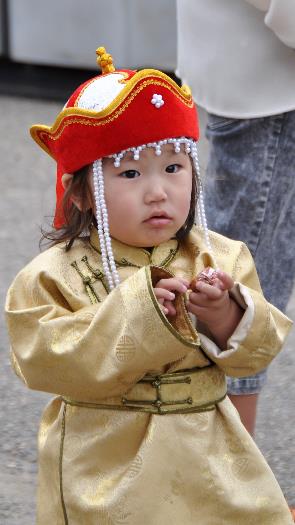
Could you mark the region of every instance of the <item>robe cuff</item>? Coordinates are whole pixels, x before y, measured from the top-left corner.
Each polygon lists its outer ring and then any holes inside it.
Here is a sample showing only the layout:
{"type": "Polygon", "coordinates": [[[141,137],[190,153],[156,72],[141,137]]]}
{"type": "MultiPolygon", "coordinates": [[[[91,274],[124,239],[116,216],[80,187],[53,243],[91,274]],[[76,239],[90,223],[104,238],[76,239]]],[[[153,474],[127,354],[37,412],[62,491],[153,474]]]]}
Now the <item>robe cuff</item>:
{"type": "Polygon", "coordinates": [[[163,268],[152,266],[147,268],[147,276],[149,287],[149,292],[156,310],[164,323],[177,337],[181,337],[185,341],[193,342],[199,344],[200,342],[199,338],[185,305],[185,295],[175,292],[174,306],[176,310],[176,316],[170,316],[169,321],[163,312],[154,292],[154,288],[158,281],[162,279],[173,278],[173,274],[163,268]],[[150,270],[150,276],[149,273],[149,268],[150,270]]]}
{"type": "Polygon", "coordinates": [[[261,360],[261,354],[256,356],[255,352],[258,345],[259,335],[259,331],[258,327],[264,325],[266,321],[266,314],[267,308],[261,308],[260,304],[255,303],[249,288],[239,283],[235,283],[233,287],[230,291],[230,295],[244,311],[244,313],[239,323],[227,342],[227,347],[224,349],[219,348],[206,334],[199,333],[202,347],[208,357],[218,364],[218,366],[224,370],[226,374],[238,377],[252,375],[261,369],[265,368],[273,356],[265,357],[261,360]]]}

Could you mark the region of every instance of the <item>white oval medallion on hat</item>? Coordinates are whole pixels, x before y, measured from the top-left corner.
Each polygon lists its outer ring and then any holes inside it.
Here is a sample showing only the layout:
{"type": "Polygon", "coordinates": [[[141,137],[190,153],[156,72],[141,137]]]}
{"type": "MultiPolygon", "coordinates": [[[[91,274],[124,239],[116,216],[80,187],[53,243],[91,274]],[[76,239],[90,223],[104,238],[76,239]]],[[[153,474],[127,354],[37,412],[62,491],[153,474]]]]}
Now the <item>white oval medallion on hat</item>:
{"type": "Polygon", "coordinates": [[[108,107],[109,105],[124,88],[126,84],[121,82],[125,78],[123,74],[115,72],[115,73],[100,76],[92,81],[82,90],[75,103],[75,107],[78,107],[84,109],[96,111],[101,111],[108,107]]]}

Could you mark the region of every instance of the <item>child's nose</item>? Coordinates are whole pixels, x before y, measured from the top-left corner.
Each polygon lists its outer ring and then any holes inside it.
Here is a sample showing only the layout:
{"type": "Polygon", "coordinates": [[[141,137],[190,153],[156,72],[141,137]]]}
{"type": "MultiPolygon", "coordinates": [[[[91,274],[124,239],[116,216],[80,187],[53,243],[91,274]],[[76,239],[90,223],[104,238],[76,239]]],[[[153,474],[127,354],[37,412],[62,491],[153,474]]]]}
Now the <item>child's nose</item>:
{"type": "Polygon", "coordinates": [[[168,199],[167,198],[167,194],[163,185],[154,181],[153,180],[146,190],[145,195],[145,202],[148,204],[153,202],[157,202],[168,199]]]}

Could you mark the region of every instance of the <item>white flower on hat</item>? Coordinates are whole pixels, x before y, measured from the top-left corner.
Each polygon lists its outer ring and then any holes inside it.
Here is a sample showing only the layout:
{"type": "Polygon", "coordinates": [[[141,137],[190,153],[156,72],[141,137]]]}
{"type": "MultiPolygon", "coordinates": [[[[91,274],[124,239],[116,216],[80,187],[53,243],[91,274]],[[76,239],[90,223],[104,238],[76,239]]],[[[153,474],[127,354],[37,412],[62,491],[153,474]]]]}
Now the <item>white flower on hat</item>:
{"type": "Polygon", "coordinates": [[[160,108],[163,104],[164,106],[164,101],[162,95],[158,94],[154,94],[151,100],[151,102],[156,108],[160,108]]]}

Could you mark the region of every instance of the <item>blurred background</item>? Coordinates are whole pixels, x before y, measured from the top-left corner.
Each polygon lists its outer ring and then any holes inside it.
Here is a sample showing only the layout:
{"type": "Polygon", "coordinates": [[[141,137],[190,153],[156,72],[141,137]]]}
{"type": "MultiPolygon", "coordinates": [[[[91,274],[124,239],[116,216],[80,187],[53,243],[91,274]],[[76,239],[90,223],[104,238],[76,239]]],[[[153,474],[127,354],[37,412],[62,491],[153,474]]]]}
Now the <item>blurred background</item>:
{"type": "Polygon", "coordinates": [[[176,6],[174,0],[86,0],[79,2],[72,0],[51,0],[50,4],[36,0],[0,0],[1,52],[1,73],[0,92],[14,94],[62,99],[73,91],[77,84],[97,72],[95,58],[95,49],[102,44],[115,57],[116,67],[134,68],[151,66],[173,72],[176,65],[176,6]]]}
{"type": "MultiPolygon", "coordinates": [[[[14,275],[39,252],[40,226],[50,225],[55,201],[55,164],[30,139],[28,128],[35,123],[51,124],[73,90],[85,80],[97,74],[95,49],[103,44],[113,56],[116,67],[134,68],[153,67],[160,68],[174,77],[176,65],[176,8],[174,0],[86,0],[80,2],[73,0],[52,0],[48,2],[37,0],[0,0],[0,172],[1,176],[0,209],[1,216],[0,245],[0,283],[1,305],[3,306],[7,289],[14,275]]],[[[0,525],[33,525],[35,518],[35,495],[37,464],[37,435],[39,419],[49,395],[27,390],[11,371],[9,360],[9,348],[3,316],[1,314],[0,327],[1,371],[0,392],[0,525]]],[[[262,393],[259,408],[256,441],[270,464],[290,504],[295,504],[294,483],[295,452],[292,419],[295,397],[293,374],[295,336],[293,331],[283,352],[270,368],[268,383],[262,393]]],[[[205,138],[200,139],[200,161],[203,172],[206,165],[207,146],[205,138]]],[[[295,297],[294,292],[287,312],[295,319],[295,297]]],[[[201,131],[205,128],[206,114],[200,111],[201,131]]]]}

